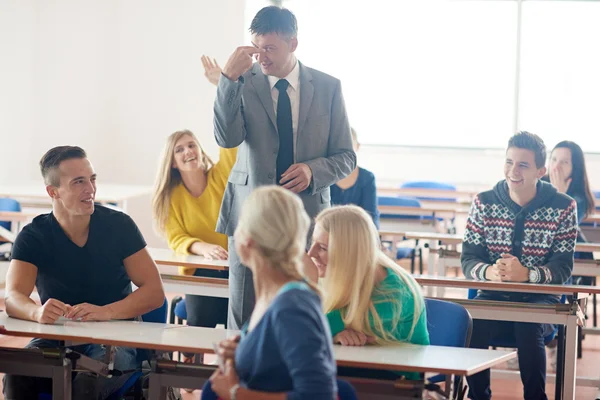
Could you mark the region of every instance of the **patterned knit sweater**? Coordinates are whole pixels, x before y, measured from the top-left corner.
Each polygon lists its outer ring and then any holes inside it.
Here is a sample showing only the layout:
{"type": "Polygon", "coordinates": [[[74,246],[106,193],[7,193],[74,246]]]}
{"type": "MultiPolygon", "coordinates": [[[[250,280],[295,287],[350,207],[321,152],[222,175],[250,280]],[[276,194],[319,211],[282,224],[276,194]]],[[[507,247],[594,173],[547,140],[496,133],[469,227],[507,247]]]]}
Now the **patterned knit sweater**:
{"type": "Polygon", "coordinates": [[[478,194],[473,201],[468,218],[461,259],[462,269],[468,279],[485,280],[486,269],[500,259],[503,252],[517,257],[523,266],[535,271],[534,283],[563,284],[570,278],[573,266],[573,256],[577,233],[577,205],[573,199],[559,192],[550,184],[542,181],[538,182],[536,197],[524,208],[513,202],[509,195],[507,183],[503,179],[491,190],[478,194]]]}

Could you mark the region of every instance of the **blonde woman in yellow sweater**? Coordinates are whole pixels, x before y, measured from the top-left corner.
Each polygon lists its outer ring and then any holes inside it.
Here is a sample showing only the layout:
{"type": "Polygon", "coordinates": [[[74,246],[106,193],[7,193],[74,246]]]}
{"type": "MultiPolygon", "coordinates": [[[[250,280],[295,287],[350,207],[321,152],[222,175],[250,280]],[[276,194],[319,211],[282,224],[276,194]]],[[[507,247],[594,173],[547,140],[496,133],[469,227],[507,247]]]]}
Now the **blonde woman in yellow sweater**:
{"type": "MultiPolygon", "coordinates": [[[[167,239],[169,247],[178,253],[199,255],[214,259],[227,259],[227,236],[214,232],[228,177],[237,157],[237,149],[220,149],[220,158],[216,164],[209,158],[192,132],[184,130],[173,133],[168,137],[156,183],[152,204],[154,220],[158,229],[167,239]]],[[[187,323],[193,326],[213,327],[218,324],[226,324],[228,300],[220,298],[186,295],[187,323]]],[[[181,274],[211,277],[228,278],[227,272],[187,268],[180,268],[181,274]]]]}

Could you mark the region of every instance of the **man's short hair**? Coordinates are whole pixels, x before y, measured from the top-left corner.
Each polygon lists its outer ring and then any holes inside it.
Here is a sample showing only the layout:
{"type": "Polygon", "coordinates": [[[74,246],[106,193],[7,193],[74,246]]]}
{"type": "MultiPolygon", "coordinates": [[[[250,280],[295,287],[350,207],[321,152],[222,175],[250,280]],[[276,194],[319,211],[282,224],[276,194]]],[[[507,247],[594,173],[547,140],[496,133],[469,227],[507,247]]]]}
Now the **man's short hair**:
{"type": "Polygon", "coordinates": [[[290,39],[297,36],[297,20],[293,13],[288,9],[276,6],[268,6],[261,9],[256,15],[252,21],[249,30],[252,35],[265,35],[271,33],[276,33],[284,37],[289,40],[290,39]]]}
{"type": "Polygon", "coordinates": [[[509,140],[507,149],[511,147],[525,149],[532,151],[534,153],[535,157],[536,168],[541,168],[545,166],[546,160],[546,147],[542,139],[538,135],[525,131],[521,131],[513,135],[509,140]]]}
{"type": "Polygon", "coordinates": [[[86,152],[81,148],[77,146],[59,146],[51,149],[44,154],[40,161],[40,168],[45,184],[58,187],[60,183],[60,177],[58,173],[58,168],[61,163],[66,160],[79,158],[77,159],[87,158],[86,152]]]}

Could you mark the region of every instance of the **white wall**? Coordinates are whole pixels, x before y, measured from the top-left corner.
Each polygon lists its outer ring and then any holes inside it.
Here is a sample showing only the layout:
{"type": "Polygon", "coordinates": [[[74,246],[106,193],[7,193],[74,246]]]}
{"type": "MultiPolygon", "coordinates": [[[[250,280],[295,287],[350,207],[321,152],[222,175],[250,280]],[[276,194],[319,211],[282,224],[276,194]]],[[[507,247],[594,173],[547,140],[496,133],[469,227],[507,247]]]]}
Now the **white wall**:
{"type": "Polygon", "coordinates": [[[29,167],[14,168],[14,166],[29,163],[29,151],[32,140],[33,126],[33,107],[34,89],[33,84],[35,8],[35,2],[31,0],[8,0],[0,2],[0,182],[17,181],[27,178],[29,167]]]}
{"type": "MultiPolygon", "coordinates": [[[[235,47],[244,43],[244,0],[126,0],[81,1],[77,0],[11,0],[0,2],[0,151],[1,155],[0,184],[28,180],[40,181],[37,163],[42,154],[51,147],[64,144],[79,145],[86,149],[99,176],[99,185],[106,182],[152,185],[157,167],[157,160],[166,137],[175,130],[186,128],[193,130],[211,154],[218,155],[213,136],[212,110],[215,88],[204,79],[200,56],[204,53],[215,57],[223,63],[235,47]]],[[[149,197],[132,202],[128,210],[152,246],[159,243],[151,228],[149,201],[149,197]]]]}

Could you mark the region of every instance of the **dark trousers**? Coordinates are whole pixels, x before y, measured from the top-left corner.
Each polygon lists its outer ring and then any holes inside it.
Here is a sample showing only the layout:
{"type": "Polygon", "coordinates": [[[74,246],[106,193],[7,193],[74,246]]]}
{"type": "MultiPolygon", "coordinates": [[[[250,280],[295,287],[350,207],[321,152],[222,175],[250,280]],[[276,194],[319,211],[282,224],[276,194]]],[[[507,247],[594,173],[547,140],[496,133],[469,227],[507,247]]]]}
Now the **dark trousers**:
{"type": "MultiPolygon", "coordinates": [[[[513,339],[517,349],[521,379],[524,386],[524,400],[548,400],[545,392],[546,372],[545,338],[553,332],[555,328],[552,324],[527,323],[486,320],[474,320],[470,348],[476,348],[487,349],[492,343],[504,343],[513,339]]],[[[467,378],[470,399],[477,400],[487,400],[492,398],[490,383],[490,370],[488,369],[467,378]]],[[[517,294],[513,295],[491,294],[484,293],[477,296],[475,299],[505,301],[512,301],[547,304],[556,304],[559,300],[551,296],[527,295],[517,294]]]]}
{"type": "MultiPolygon", "coordinates": [[[[222,298],[194,295],[186,295],[185,299],[187,318],[187,325],[194,326],[212,328],[219,324],[225,325],[227,321],[228,303],[228,299],[222,298]]],[[[197,269],[194,276],[228,279],[228,271],[221,271],[202,269],[197,269]]]]}
{"type": "Polygon", "coordinates": [[[229,261],[229,307],[227,329],[240,330],[250,318],[255,304],[255,296],[252,271],[242,263],[235,249],[234,237],[229,237],[228,245],[229,261]]]}

